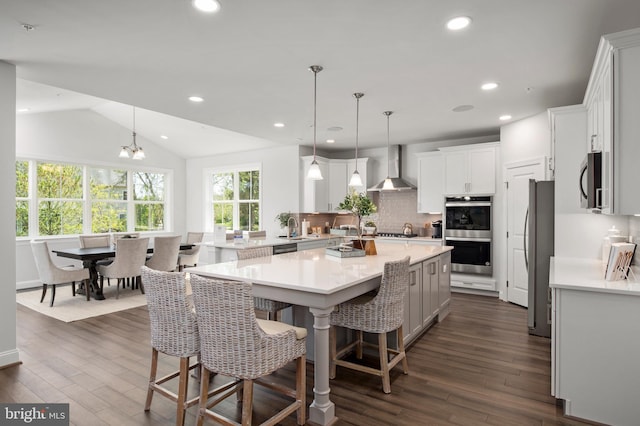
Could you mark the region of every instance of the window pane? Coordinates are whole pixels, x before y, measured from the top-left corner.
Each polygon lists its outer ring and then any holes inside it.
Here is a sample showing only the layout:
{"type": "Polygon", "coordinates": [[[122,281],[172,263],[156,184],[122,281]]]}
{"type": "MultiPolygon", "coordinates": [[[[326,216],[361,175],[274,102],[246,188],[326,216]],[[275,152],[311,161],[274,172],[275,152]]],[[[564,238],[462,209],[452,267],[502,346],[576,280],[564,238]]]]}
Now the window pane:
{"type": "Polygon", "coordinates": [[[92,220],[91,224],[93,233],[116,232],[123,232],[127,231],[127,207],[126,203],[118,203],[114,202],[110,203],[106,202],[95,202],[91,204],[92,208],[92,220]]]}
{"type": "Polygon", "coordinates": [[[28,161],[16,161],[16,197],[28,197],[29,184],[28,175],[29,165],[28,161]]]}
{"type": "Polygon", "coordinates": [[[260,198],[260,190],[259,171],[256,170],[251,172],[252,176],[252,180],[251,197],[252,200],[259,200],[260,198]]]}
{"type": "Polygon", "coordinates": [[[39,231],[39,235],[59,235],[78,234],[82,232],[82,217],[83,215],[82,202],[48,201],[40,201],[38,209],[39,231]]]}
{"type": "Polygon", "coordinates": [[[245,230],[259,230],[259,203],[239,203],[239,211],[240,229],[245,230]]]}
{"type": "Polygon", "coordinates": [[[134,172],[134,200],[151,201],[164,201],[164,195],[165,175],[160,173],[134,172]]]}
{"type": "Polygon", "coordinates": [[[154,203],[152,204],[136,204],[135,209],[135,216],[136,220],[135,227],[135,231],[149,231],[164,230],[164,205],[154,203]]]}
{"type": "Polygon", "coordinates": [[[20,237],[29,235],[29,201],[16,201],[16,236],[20,237]]]}
{"type": "Polygon", "coordinates": [[[229,200],[234,200],[233,181],[233,173],[220,173],[213,175],[213,201],[229,200]]]}
{"type": "Polygon", "coordinates": [[[127,200],[127,172],[122,170],[118,170],[99,168],[90,168],[88,170],[91,199],[110,200],[127,200]]]}
{"type": "Polygon", "coordinates": [[[53,198],[82,199],[82,167],[78,166],[70,165],[47,163],[38,163],[37,168],[38,192],[38,197],[43,198],[53,198]]]}
{"type": "Polygon", "coordinates": [[[246,171],[244,172],[239,172],[239,188],[240,192],[239,196],[239,200],[259,200],[259,171],[246,171]]]}
{"type": "Polygon", "coordinates": [[[233,222],[233,203],[214,203],[213,206],[214,217],[213,224],[223,224],[228,229],[234,229],[233,222]]]}

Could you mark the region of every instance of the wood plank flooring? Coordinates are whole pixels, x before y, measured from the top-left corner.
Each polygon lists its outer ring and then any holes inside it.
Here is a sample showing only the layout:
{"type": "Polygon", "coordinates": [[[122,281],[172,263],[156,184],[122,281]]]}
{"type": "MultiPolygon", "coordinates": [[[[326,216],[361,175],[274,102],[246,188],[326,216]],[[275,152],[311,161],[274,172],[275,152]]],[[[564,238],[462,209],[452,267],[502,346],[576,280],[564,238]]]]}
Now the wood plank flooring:
{"type": "MultiPolygon", "coordinates": [[[[392,373],[392,393],[387,395],[382,392],[380,379],[338,367],[336,379],[330,382],[339,425],[573,425],[591,424],[562,416],[561,409],[550,395],[550,339],[527,335],[526,309],[491,298],[453,293],[451,313],[443,322],[434,326],[408,349],[409,375],[404,376],[398,366],[392,373]]],[[[158,395],[154,396],[151,412],[143,412],[150,360],[149,321],[146,306],[73,323],[64,323],[36,313],[18,304],[18,347],[24,364],[0,370],[0,402],[69,402],[72,425],[171,425],[175,423],[174,404],[158,395]]],[[[258,388],[255,393],[254,423],[266,420],[279,407],[286,405],[285,399],[258,388]]],[[[240,406],[231,398],[219,407],[223,415],[240,416],[240,406]]],[[[295,378],[293,364],[275,375],[274,380],[292,383],[295,378]]],[[[173,358],[160,356],[160,374],[178,368],[173,358]]],[[[308,403],[312,401],[313,365],[309,364],[307,370],[308,403]]],[[[196,407],[192,407],[187,414],[187,424],[195,424],[196,407]]],[[[290,416],[282,424],[295,426],[295,417],[290,416]]],[[[190,390],[197,393],[197,383],[191,379],[190,390]]]]}

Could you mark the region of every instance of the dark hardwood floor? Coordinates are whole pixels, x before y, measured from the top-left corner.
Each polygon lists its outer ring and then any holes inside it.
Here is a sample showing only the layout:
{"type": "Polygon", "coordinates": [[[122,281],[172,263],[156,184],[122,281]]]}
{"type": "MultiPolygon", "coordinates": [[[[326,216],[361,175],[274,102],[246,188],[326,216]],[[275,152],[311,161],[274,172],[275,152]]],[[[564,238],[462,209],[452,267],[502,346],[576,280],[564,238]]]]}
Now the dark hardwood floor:
{"type": "MultiPolygon", "coordinates": [[[[339,368],[336,379],[330,382],[339,425],[576,425],[589,424],[565,417],[550,394],[550,339],[527,335],[526,309],[491,298],[462,294],[453,294],[451,313],[443,322],[434,326],[408,349],[409,375],[404,376],[398,366],[392,373],[392,394],[383,394],[379,378],[339,368]]],[[[18,347],[24,364],[0,370],[0,402],[69,402],[72,425],[170,425],[175,423],[174,404],[159,395],[155,395],[150,413],[143,412],[150,360],[149,323],[146,306],[73,323],[64,323],[39,314],[18,305],[18,347]]],[[[286,400],[258,388],[255,394],[254,422],[260,422],[271,416],[276,407],[285,405],[286,400]]],[[[231,398],[220,406],[225,415],[239,415],[239,405],[231,398]]],[[[275,380],[294,382],[294,370],[292,365],[276,374],[275,380]]],[[[160,372],[167,372],[177,365],[171,357],[161,357],[160,372]]],[[[310,363],[307,370],[309,403],[312,397],[313,367],[310,363]]],[[[194,424],[196,407],[192,407],[187,414],[187,424],[194,424]]],[[[282,423],[295,426],[295,418],[291,416],[282,423]]],[[[193,379],[189,387],[197,393],[197,383],[193,379]]]]}

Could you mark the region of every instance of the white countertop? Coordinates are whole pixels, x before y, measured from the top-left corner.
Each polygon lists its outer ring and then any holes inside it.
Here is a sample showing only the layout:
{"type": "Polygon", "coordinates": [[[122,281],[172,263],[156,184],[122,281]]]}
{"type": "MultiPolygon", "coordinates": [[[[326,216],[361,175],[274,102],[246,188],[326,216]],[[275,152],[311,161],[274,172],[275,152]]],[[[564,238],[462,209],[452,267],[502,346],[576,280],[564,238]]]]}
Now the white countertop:
{"type": "Polygon", "coordinates": [[[342,238],[342,236],[327,234],[321,234],[317,236],[295,237],[291,239],[275,237],[262,237],[246,239],[242,239],[242,243],[236,243],[232,240],[207,242],[205,245],[211,247],[239,250],[257,247],[266,247],[287,244],[295,244],[301,242],[335,238],[342,238]]]}
{"type": "Polygon", "coordinates": [[[603,264],[600,260],[592,259],[556,257],[551,257],[550,264],[550,270],[549,285],[553,288],[599,292],[617,294],[623,294],[640,296],[640,282],[636,281],[640,279],[640,270],[637,266],[631,267],[637,280],[634,282],[630,280],[612,281],[604,280],[605,268],[603,264]]]}
{"type": "Polygon", "coordinates": [[[330,294],[359,283],[381,276],[385,262],[401,259],[410,255],[412,264],[437,256],[452,249],[451,247],[407,243],[401,244],[376,241],[377,255],[370,255],[362,257],[340,258],[325,254],[325,248],[314,249],[254,259],[198,266],[187,270],[191,273],[232,279],[311,293],[330,294]]]}

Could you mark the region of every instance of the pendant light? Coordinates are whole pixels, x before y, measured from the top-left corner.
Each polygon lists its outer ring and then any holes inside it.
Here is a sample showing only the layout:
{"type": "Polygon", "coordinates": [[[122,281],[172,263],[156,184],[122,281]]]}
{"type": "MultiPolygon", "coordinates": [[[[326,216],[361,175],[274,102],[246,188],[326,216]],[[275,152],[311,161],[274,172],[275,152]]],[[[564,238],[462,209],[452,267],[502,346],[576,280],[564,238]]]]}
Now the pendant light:
{"type": "Polygon", "coordinates": [[[360,175],[358,171],[358,151],[359,129],[359,104],[360,98],[364,96],[364,93],[354,93],[353,95],[356,99],[356,106],[357,104],[356,113],[356,135],[355,142],[356,140],[355,157],[355,170],[352,175],[350,179],[349,186],[354,187],[362,187],[363,183],[360,175]]]}
{"type": "Polygon", "coordinates": [[[141,160],[145,158],[145,155],[143,149],[137,145],[136,141],[135,120],[135,107],[133,107],[133,119],[132,136],[133,142],[128,146],[122,146],[119,156],[121,158],[129,158],[129,153],[131,153],[134,160],[141,160]]]}
{"type": "Polygon", "coordinates": [[[387,117],[387,135],[388,159],[387,164],[388,172],[383,185],[382,190],[393,190],[395,189],[392,181],[390,177],[390,166],[389,166],[391,154],[390,148],[389,127],[389,120],[390,116],[394,111],[386,111],[382,113],[387,117]]]}
{"type": "Polygon", "coordinates": [[[316,120],[317,98],[317,76],[318,72],[322,71],[324,67],[317,65],[313,65],[308,68],[314,73],[314,106],[313,129],[313,160],[308,171],[307,178],[313,180],[321,180],[323,179],[321,171],[318,164],[316,160],[316,143],[317,131],[316,120]]]}

